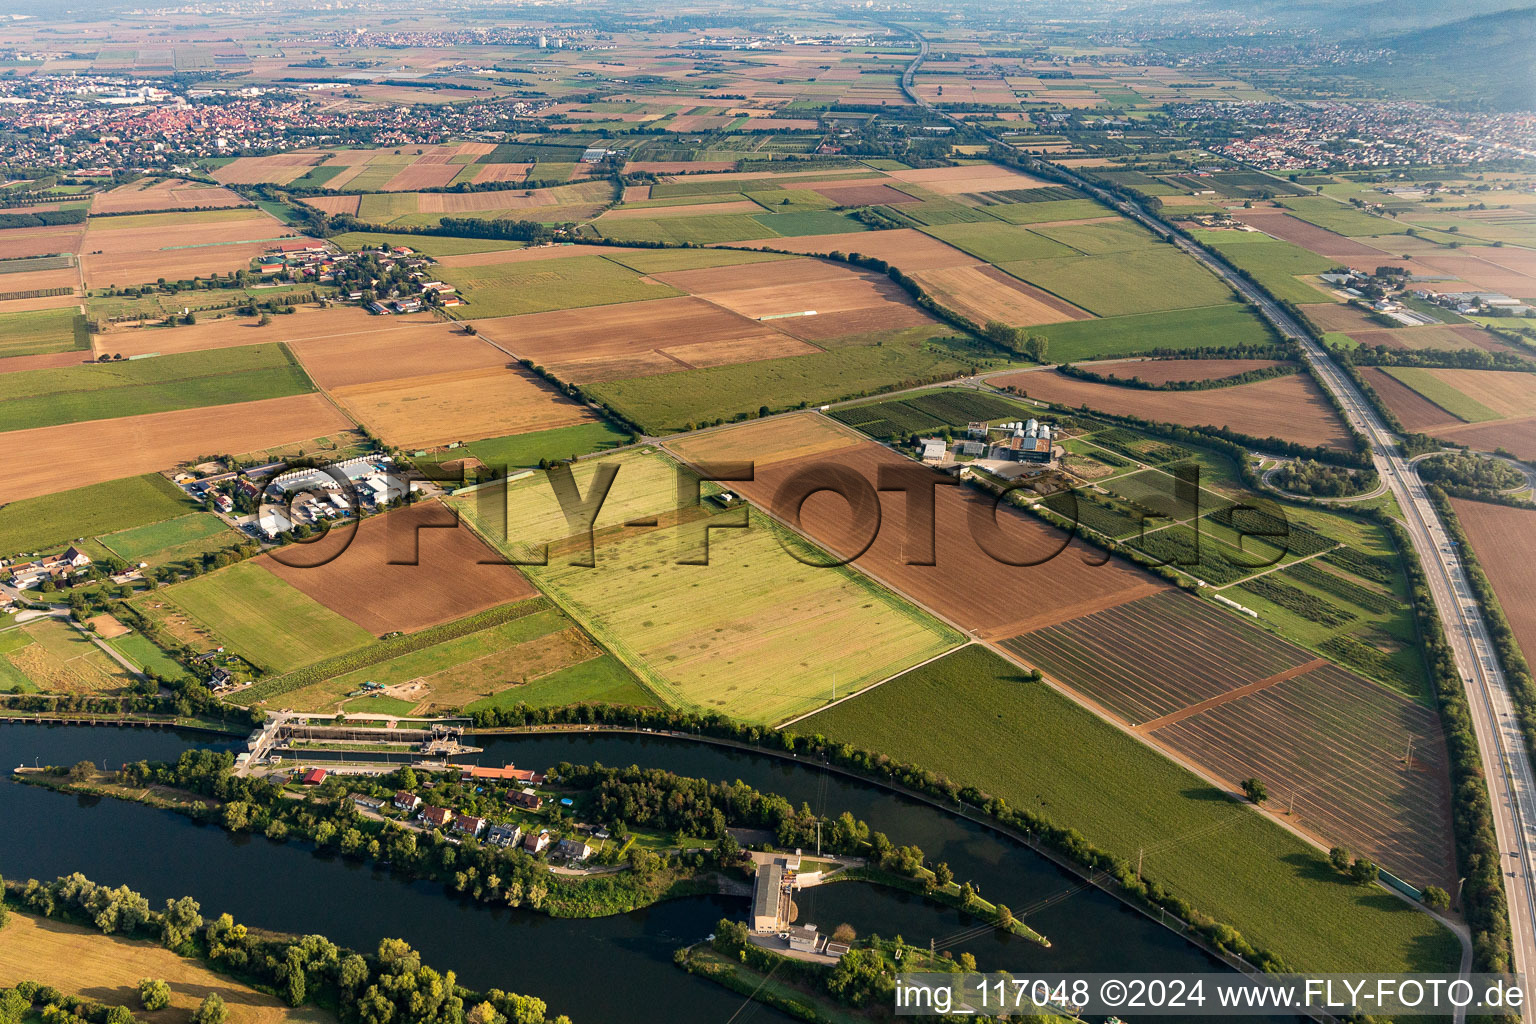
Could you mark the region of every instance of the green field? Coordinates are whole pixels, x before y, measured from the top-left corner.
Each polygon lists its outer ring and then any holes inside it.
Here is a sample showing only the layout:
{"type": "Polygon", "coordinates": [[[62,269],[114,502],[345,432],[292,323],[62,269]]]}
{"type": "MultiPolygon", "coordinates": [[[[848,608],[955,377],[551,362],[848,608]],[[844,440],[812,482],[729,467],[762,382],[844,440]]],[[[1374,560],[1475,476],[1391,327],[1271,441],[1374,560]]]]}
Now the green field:
{"type": "Polygon", "coordinates": [[[1068,246],[1086,255],[1100,255],[1144,249],[1159,244],[1150,232],[1122,218],[1092,223],[1033,228],[1034,232],[1068,246]]]}
{"type": "Polygon", "coordinates": [[[1433,403],[1464,422],[1483,422],[1505,418],[1497,412],[1478,402],[1435,375],[1432,369],[1408,367],[1385,367],[1386,372],[1433,403]]]}
{"type": "Polygon", "coordinates": [[[333,612],[253,562],[247,561],[154,593],[164,596],[199,624],[227,641],[228,645],[249,662],[274,672],[285,672],[337,654],[363,647],[375,639],[367,631],[333,612]]]}
{"type": "Polygon", "coordinates": [[[1108,208],[1091,199],[1071,199],[1007,204],[988,206],[984,208],[987,214],[1011,224],[1023,225],[1063,220],[1070,220],[1116,216],[1108,208]]]}
{"type": "MultiPolygon", "coordinates": [[[[360,197],[358,215],[359,219],[372,223],[387,223],[394,218],[404,215],[417,213],[419,204],[417,193],[378,193],[366,194],[360,197]]],[[[361,180],[374,172],[374,168],[369,168],[361,173],[355,181],[361,180]]],[[[390,168],[387,176],[379,184],[386,182],[397,172],[399,168],[390,168]]]]}
{"type": "Polygon", "coordinates": [[[818,404],[885,390],[904,382],[954,375],[973,365],[974,357],[930,339],[933,328],[919,327],[892,333],[879,344],[850,345],[814,354],[590,384],[584,388],[590,395],[607,402],[649,433],[675,432],[689,426],[756,412],[764,405],[776,411],[803,403],[818,404]]]}
{"type": "Polygon", "coordinates": [[[1000,264],[1002,270],[1057,295],[1102,317],[1215,305],[1232,298],[1232,289],[1192,259],[1174,248],[1161,246],[1106,255],[1030,260],[1000,264]]]}
{"type": "Polygon", "coordinates": [[[17,312],[0,314],[0,359],[4,358],[88,349],[89,339],[82,317],[74,305],[65,308],[17,312]]]}
{"type": "Polygon", "coordinates": [[[134,632],[105,642],[112,648],[145,671],[153,673],[167,680],[173,680],[188,674],[182,666],[167,655],[141,634],[134,632]]]}
{"type": "Polygon", "coordinates": [[[568,258],[495,265],[438,267],[440,279],[456,287],[469,304],[454,311],[457,319],[475,319],[677,296],[683,293],[657,282],[648,282],[640,275],[600,256],[581,255],[568,258]]]}
{"type": "Polygon", "coordinates": [[[1247,307],[1233,301],[1213,306],[1032,326],[1029,331],[1049,339],[1048,358],[1054,362],[1069,362],[1140,353],[1160,348],[1185,349],[1226,345],[1269,345],[1275,340],[1258,316],[1247,307]]]}
{"type": "Polygon", "coordinates": [[[348,251],[356,251],[366,246],[376,247],[382,244],[407,247],[432,256],[444,256],[470,254],[524,248],[524,242],[510,240],[373,232],[347,232],[327,239],[348,251]]]}
{"type": "Polygon", "coordinates": [[[643,274],[652,274],[792,259],[797,257],[782,253],[720,249],[658,249],[627,252],[614,252],[605,258],[643,274]]]}
{"type": "Polygon", "coordinates": [[[170,481],[154,473],[87,486],[12,502],[0,508],[0,556],[47,550],[61,546],[74,539],[103,534],[183,516],[197,507],[170,481]]]}
{"type": "Polygon", "coordinates": [[[1023,681],[1020,671],[984,649],[973,646],[809,719],[796,729],[885,753],[895,760],[917,764],[1082,833],[1089,842],[1129,862],[1141,855],[1145,874],[1202,911],[1238,928],[1249,941],[1280,956],[1292,969],[1316,971],[1453,971],[1461,952],[1456,938],[1426,915],[1382,889],[1356,887],[1331,869],[1319,851],[1042,684],[1023,681]]]}
{"type": "Polygon", "coordinates": [[[768,230],[769,234],[787,237],[867,231],[868,227],[861,222],[843,214],[829,210],[803,210],[794,212],[762,214],[749,218],[768,230]]]}
{"type": "Polygon", "coordinates": [[[144,561],[159,563],[184,559],[236,544],[245,539],[227,527],[219,517],[210,513],[196,513],[116,533],[99,538],[104,546],[130,563],[144,561]]]}
{"type": "Polygon", "coordinates": [[[1192,237],[1216,250],[1234,265],[1252,275],[1255,280],[1277,298],[1299,304],[1324,302],[1332,298],[1328,293],[1296,278],[1300,275],[1312,275],[1326,272],[1336,266],[1336,261],[1313,253],[1302,247],[1261,233],[1197,229],[1191,231],[1192,237]]]}
{"type": "MultiPolygon", "coordinates": [[[[962,642],[960,636],[865,577],[848,570],[804,565],[790,550],[811,561],[828,557],[753,511],[747,529],[711,529],[708,565],[678,564],[704,534],[704,522],[621,534],[598,548],[596,570],[571,566],[554,557],[548,567],[530,567],[528,575],[671,706],[715,711],[766,725],[806,711],[867,685],[962,642]]],[[[738,513],[722,513],[713,525],[742,521],[738,513]]]]}
{"type": "Polygon", "coordinates": [[[521,703],[534,707],[554,707],[577,703],[619,704],[642,707],[656,706],[657,700],[641,686],[633,674],[621,662],[609,655],[602,655],[467,705],[465,711],[472,711],[490,708],[511,708],[521,703]]]}
{"type": "Polygon", "coordinates": [[[14,372],[0,377],[0,431],[12,430],[253,401],[314,391],[312,384],[284,345],[265,344],[116,362],[14,372]]]}
{"type": "Polygon", "coordinates": [[[994,264],[1051,257],[1070,257],[1073,253],[1068,246],[1029,230],[1011,225],[990,221],[978,223],[959,223],[923,228],[925,232],[980,259],[994,264]]]}
{"type": "Polygon", "coordinates": [[[730,242],[775,236],[776,232],[766,228],[755,216],[748,214],[720,214],[666,218],[626,218],[596,221],[591,225],[605,238],[622,241],[664,242],[669,244],[730,242]]]}
{"type": "MultiPolygon", "coordinates": [[[[476,441],[466,446],[468,453],[488,466],[513,468],[534,467],[543,459],[556,460],[587,454],[629,443],[629,434],[618,431],[604,420],[530,433],[476,441]]],[[[441,453],[462,457],[463,449],[455,453],[441,453]]]]}
{"type": "Polygon", "coordinates": [[[1413,225],[1401,222],[1389,217],[1368,214],[1348,205],[1323,197],[1285,198],[1281,204],[1300,219],[1343,235],[1354,237],[1363,237],[1406,233],[1413,225]]]}

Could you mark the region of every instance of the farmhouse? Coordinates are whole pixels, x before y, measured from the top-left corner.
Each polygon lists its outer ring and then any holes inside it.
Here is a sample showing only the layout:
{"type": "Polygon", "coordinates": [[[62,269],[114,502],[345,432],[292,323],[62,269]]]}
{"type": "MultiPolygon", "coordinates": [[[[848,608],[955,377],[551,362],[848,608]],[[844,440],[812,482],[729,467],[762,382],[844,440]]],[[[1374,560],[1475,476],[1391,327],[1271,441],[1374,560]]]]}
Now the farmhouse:
{"type": "Polygon", "coordinates": [[[49,579],[57,582],[70,576],[78,570],[90,565],[91,561],[89,556],[71,546],[62,553],[32,562],[15,566],[12,571],[12,583],[19,589],[26,589],[36,586],[49,579]]]}

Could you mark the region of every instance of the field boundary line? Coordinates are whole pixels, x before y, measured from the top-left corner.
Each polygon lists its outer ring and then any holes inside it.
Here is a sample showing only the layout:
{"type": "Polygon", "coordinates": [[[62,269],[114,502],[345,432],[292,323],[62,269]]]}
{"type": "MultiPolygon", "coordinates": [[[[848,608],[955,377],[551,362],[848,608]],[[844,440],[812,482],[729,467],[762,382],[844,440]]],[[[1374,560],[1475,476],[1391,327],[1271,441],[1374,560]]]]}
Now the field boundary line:
{"type": "Polygon", "coordinates": [[[836,707],[842,703],[867,693],[880,686],[949,656],[980,641],[968,635],[963,642],[928,658],[826,704],[780,723],[772,728],[781,730],[796,724],[805,719],[836,707]]]}
{"type": "Polygon", "coordinates": [[[1250,695],[1297,676],[1332,664],[1327,658],[1318,657],[1300,665],[1294,666],[1268,677],[1233,689],[1133,727],[1136,732],[1149,733],[1229,702],[1250,695]]]}

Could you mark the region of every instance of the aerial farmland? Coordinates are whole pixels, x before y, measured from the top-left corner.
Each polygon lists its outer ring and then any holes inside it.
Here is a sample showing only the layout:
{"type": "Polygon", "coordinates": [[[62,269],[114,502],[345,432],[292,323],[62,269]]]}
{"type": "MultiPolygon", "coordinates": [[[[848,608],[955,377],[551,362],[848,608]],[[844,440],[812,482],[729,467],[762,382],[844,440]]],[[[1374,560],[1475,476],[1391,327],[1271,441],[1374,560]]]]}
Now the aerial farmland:
{"type": "MultiPolygon", "coordinates": [[[[65,10],[25,1],[0,27],[0,747],[9,760],[0,843],[0,1020],[517,1024],[784,1019],[861,1024],[907,1012],[915,978],[950,978],[971,1013],[1002,976],[1193,975],[1214,991],[1260,975],[1520,976],[1536,971],[1536,768],[1536,571],[1536,138],[1526,11],[1216,5],[796,7],[451,6],[65,10]]],[[[1402,1007],[1290,1003],[1272,1017],[1397,1019],[1402,1007]]],[[[1139,1011],[1073,993],[1030,1012],[1080,1021],[1139,1011]]],[[[1435,1003],[1437,1020],[1494,1014],[1435,1003]]]]}

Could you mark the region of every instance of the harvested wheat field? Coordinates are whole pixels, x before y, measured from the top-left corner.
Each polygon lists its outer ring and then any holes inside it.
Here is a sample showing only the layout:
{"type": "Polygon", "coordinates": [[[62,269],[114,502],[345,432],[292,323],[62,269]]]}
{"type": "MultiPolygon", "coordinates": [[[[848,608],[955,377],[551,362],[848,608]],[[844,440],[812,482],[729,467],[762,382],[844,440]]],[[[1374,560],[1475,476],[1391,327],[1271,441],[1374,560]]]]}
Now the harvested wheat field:
{"type": "Polygon", "coordinates": [[[1536,657],[1536,511],[1452,498],[1452,505],[1476,556],[1492,585],[1517,641],[1528,660],[1536,657]]]}
{"type": "Polygon", "coordinates": [[[433,500],[362,520],[355,531],[334,526],[330,535],[302,550],[287,549],[280,560],[264,555],[258,564],[308,596],[374,634],[415,631],[469,615],[494,606],[534,596],[535,590],[514,566],[502,563],[451,511],[433,500]]]}
{"type": "Polygon", "coordinates": [[[8,468],[0,482],[0,503],[169,468],[208,452],[248,452],[311,439],[351,429],[352,423],[322,395],[313,393],[250,402],[29,429],[0,434],[0,463],[8,468]]]}
{"type": "Polygon", "coordinates": [[[348,309],[355,317],[339,318],[333,324],[317,325],[288,340],[290,347],[317,385],[329,389],[435,373],[504,367],[511,361],[508,356],[491,345],[427,314],[416,317],[372,317],[359,310],[348,309]]]}
{"type": "Polygon", "coordinates": [[[820,448],[832,436],[792,421],[782,436],[775,437],[777,421],[729,429],[691,438],[673,447],[687,459],[745,459],[756,463],[755,480],[732,484],[738,492],[832,552],[846,558],[869,546],[852,564],[931,611],[984,638],[1001,638],[1054,621],[1108,608],[1167,589],[1167,585],[1125,562],[1103,562],[1102,553],[1006,506],[995,509],[993,498],[971,487],[945,485],[954,478],[919,466],[873,441],[856,441],[833,449],[820,448]],[[931,529],[919,523],[908,536],[905,495],[897,491],[880,492],[878,515],[870,500],[881,466],[908,471],[935,482],[935,521],[931,529]],[[791,493],[779,490],[796,475],[829,469],[863,478],[871,489],[856,506],[828,490],[810,495],[797,518],[791,493]],[[730,435],[739,428],[762,442],[762,455],[730,435]],[[812,449],[807,454],[785,458],[785,451],[812,449]],[[1049,593],[1050,601],[1030,599],[1049,593]]]}
{"type": "Polygon", "coordinates": [[[361,422],[389,444],[411,448],[510,435],[586,422],[594,418],[584,407],[542,383],[537,377],[519,368],[496,367],[453,371],[332,388],[329,392],[361,422]]]}
{"type": "Polygon", "coordinates": [[[666,447],[685,461],[692,463],[748,461],[760,466],[807,457],[848,447],[866,440],[863,435],[829,417],[807,411],[765,420],[701,431],[668,441],[666,447]]]}
{"type": "Polygon", "coordinates": [[[977,265],[922,271],[910,274],[934,300],[982,324],[995,319],[1016,327],[1093,318],[1092,314],[991,266],[977,265]]]}
{"type": "Polygon", "coordinates": [[[1500,292],[1522,300],[1536,300],[1536,260],[1522,258],[1512,250],[1483,247],[1464,247],[1455,251],[1417,254],[1417,261],[1442,273],[1453,275],[1477,289],[1500,292]]]}
{"type": "Polygon", "coordinates": [[[735,171],[736,161],[632,161],[625,164],[626,171],[637,173],[672,174],[679,174],[691,172],[724,172],[735,171]]]}
{"type": "Polygon", "coordinates": [[[1356,331],[1380,329],[1380,325],[1374,321],[1362,310],[1357,307],[1341,303],[1320,303],[1304,305],[1300,307],[1321,332],[1333,331],[1347,333],[1353,337],[1356,331]]]}
{"type": "Polygon", "coordinates": [[[1036,371],[991,378],[993,385],[1014,388],[1028,397],[1074,408],[1081,405],[1113,414],[1135,416],[1158,422],[1171,422],[1186,426],[1222,426],[1257,438],[1279,437],[1305,445],[1321,445],[1346,449],[1351,446],[1347,430],[1316,384],[1307,375],[1295,374],[1254,383],[1208,391],[1195,391],[1173,396],[1157,392],[1078,380],[1053,371],[1036,371]]]}
{"type": "Polygon", "coordinates": [[[865,184],[828,182],[824,183],[807,183],[804,188],[819,193],[839,206],[889,205],[921,202],[917,198],[884,184],[876,183],[865,184]]]}
{"type": "Polygon", "coordinates": [[[300,201],[305,204],[311,206],[330,216],[346,214],[356,216],[358,212],[361,199],[361,195],[338,195],[332,196],[323,195],[306,197],[300,201]]]}
{"type": "Polygon", "coordinates": [[[533,165],[529,163],[507,163],[503,164],[486,164],[481,166],[474,180],[476,184],[513,181],[518,182],[523,181],[533,165]]]}
{"type": "Polygon", "coordinates": [[[15,292],[61,288],[77,289],[80,283],[79,270],[73,266],[58,269],[31,271],[0,275],[0,285],[8,292],[15,292]]]}
{"type": "Polygon", "coordinates": [[[280,240],[303,240],[294,231],[264,212],[234,210],[138,215],[125,218],[109,218],[92,221],[82,243],[81,262],[87,286],[125,285],[163,279],[176,280],[249,268],[251,260],[267,251],[280,240]],[[238,215],[233,219],[198,220],[227,212],[238,215]]]}
{"type": "Polygon", "coordinates": [[[1282,361],[1261,359],[1150,359],[1131,361],[1117,361],[1100,365],[1089,363],[1079,365],[1119,380],[1138,378],[1149,384],[1163,384],[1177,382],[1217,380],[1253,371],[1285,365],[1282,361]]]}
{"type": "Polygon", "coordinates": [[[1379,367],[1360,367],[1359,371],[1365,381],[1371,385],[1387,408],[1401,421],[1405,429],[1416,432],[1458,423],[1454,417],[1379,367]]]}
{"type": "Polygon", "coordinates": [[[574,256],[589,255],[605,256],[618,253],[648,251],[625,246],[593,246],[576,244],[556,246],[551,245],[522,248],[491,250],[483,252],[448,255],[436,258],[442,266],[458,267],[484,266],[570,258],[574,256]]]}
{"type": "Polygon", "coordinates": [[[915,229],[902,228],[890,230],[776,238],[731,243],[733,247],[759,248],[806,254],[857,253],[883,260],[907,272],[974,265],[978,262],[973,256],[915,229]]]}
{"type": "Polygon", "coordinates": [[[949,195],[1021,189],[1051,185],[1053,183],[996,165],[983,164],[963,166],[887,171],[889,177],[906,183],[917,184],[938,195],[949,195]]]}
{"type": "Polygon", "coordinates": [[[655,279],[753,319],[771,319],[774,326],[798,338],[812,341],[863,332],[935,323],[932,318],[912,304],[904,291],[883,275],[811,259],[796,259],[765,263],[652,274],[655,279]]]}
{"type": "Polygon", "coordinates": [[[94,929],[13,912],[0,937],[0,986],[11,986],[25,980],[53,986],[62,992],[107,1003],[133,1007],[135,1017],[150,1024],[182,1024],[189,1021],[204,997],[216,992],[225,1002],[230,1024],[326,1024],[335,1018],[314,1007],[290,1008],[281,1001],[211,971],[195,960],[181,957],[155,942],[104,935],[94,929]],[[168,981],[172,994],[170,1006],[157,1012],[140,1011],[137,984],[145,976],[168,981]]]}
{"type": "Polygon", "coordinates": [[[306,173],[324,157],[323,152],[290,152],[257,157],[241,157],[215,171],[212,177],[225,184],[254,184],[263,183],[286,184],[306,173]]]}
{"type": "Polygon", "coordinates": [[[477,322],[480,335],[566,380],[578,383],[622,379],[681,370],[811,354],[819,350],[758,321],[747,318],[692,296],[536,313],[477,322]]]}
{"type": "Polygon", "coordinates": [[[1365,346],[1384,346],[1389,348],[1409,350],[1433,350],[1452,351],[1476,348],[1492,352],[1517,352],[1521,350],[1502,342],[1493,334],[1473,325],[1431,325],[1417,327],[1387,328],[1375,327],[1347,332],[1352,339],[1365,346]]]}
{"type": "Polygon", "coordinates": [[[79,350],[24,356],[11,357],[0,359],[0,373],[8,373],[26,370],[47,369],[84,364],[90,361],[90,353],[79,350]]]}
{"type": "Polygon", "coordinates": [[[178,179],[158,179],[147,182],[135,182],[117,187],[95,197],[91,207],[91,215],[191,208],[223,208],[250,205],[248,200],[229,189],[178,179]]]}
{"type": "MultiPolygon", "coordinates": [[[[86,225],[74,224],[31,228],[12,228],[0,229],[0,259],[10,259],[80,252],[86,225]]],[[[0,291],[21,290],[12,284],[14,275],[0,273],[0,291]]]]}
{"type": "Polygon", "coordinates": [[[294,313],[275,317],[263,328],[256,318],[230,316],[213,319],[203,319],[193,325],[168,328],[162,326],[128,327],[120,326],[101,334],[93,335],[93,349],[97,355],[107,353],[124,355],[167,354],[235,347],[272,342],[294,342],[338,336],[366,335],[388,327],[397,327],[405,320],[438,322],[428,314],[411,317],[375,317],[356,307],[335,306],[325,309],[305,306],[296,308],[294,313]]]}
{"type": "Polygon", "coordinates": [[[616,221],[640,219],[678,218],[735,214],[759,214],[763,212],[763,206],[749,200],[719,203],[701,203],[689,205],[630,208],[617,208],[605,212],[593,222],[599,226],[616,221]]]}
{"type": "Polygon", "coordinates": [[[1445,368],[1432,368],[1424,371],[1431,378],[1502,418],[1536,415],[1536,374],[1517,371],[1476,370],[1445,368]]]}

